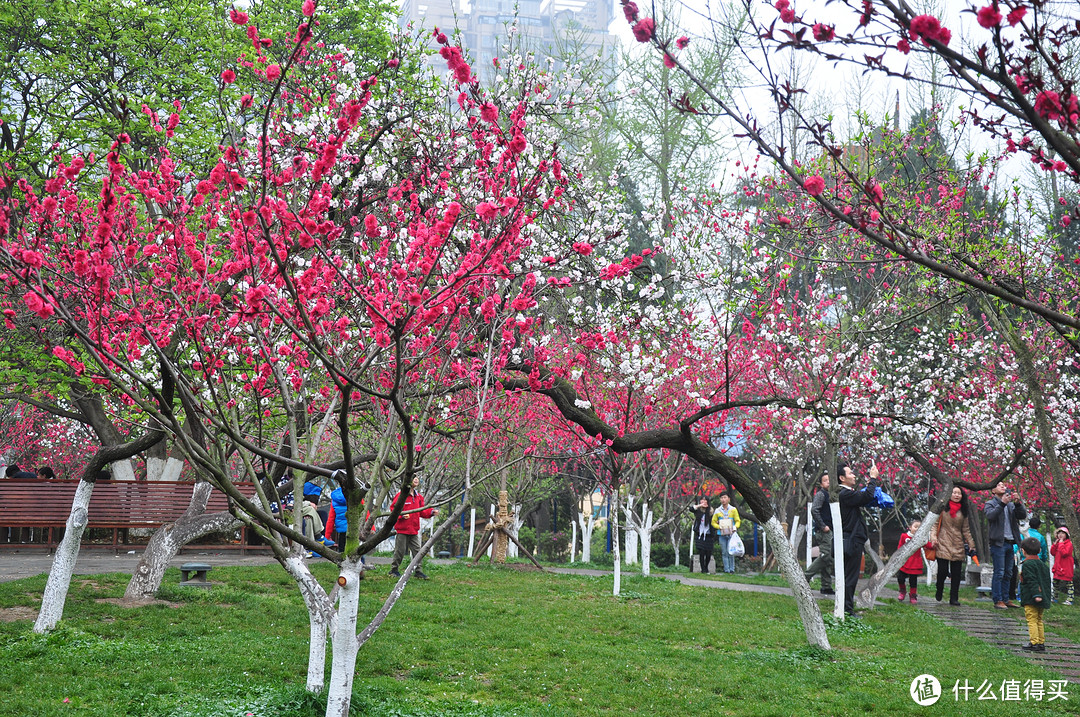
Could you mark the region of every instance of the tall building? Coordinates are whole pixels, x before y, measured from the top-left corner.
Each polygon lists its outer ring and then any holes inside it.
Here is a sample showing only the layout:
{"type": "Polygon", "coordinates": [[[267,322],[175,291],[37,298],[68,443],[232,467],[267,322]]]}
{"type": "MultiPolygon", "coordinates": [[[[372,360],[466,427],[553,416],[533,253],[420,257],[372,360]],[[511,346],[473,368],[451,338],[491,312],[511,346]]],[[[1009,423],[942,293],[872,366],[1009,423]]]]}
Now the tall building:
{"type": "Polygon", "coordinates": [[[430,30],[436,26],[450,36],[456,27],[461,31],[462,46],[468,50],[474,70],[486,82],[493,78],[493,60],[505,54],[502,49],[509,39],[508,28],[517,22],[517,43],[536,52],[538,58],[554,58],[556,70],[567,60],[613,68],[612,60],[619,40],[607,30],[614,18],[615,8],[614,0],[473,0],[467,11],[461,2],[453,0],[404,0],[400,20],[402,28],[412,24],[414,28],[430,30]]]}

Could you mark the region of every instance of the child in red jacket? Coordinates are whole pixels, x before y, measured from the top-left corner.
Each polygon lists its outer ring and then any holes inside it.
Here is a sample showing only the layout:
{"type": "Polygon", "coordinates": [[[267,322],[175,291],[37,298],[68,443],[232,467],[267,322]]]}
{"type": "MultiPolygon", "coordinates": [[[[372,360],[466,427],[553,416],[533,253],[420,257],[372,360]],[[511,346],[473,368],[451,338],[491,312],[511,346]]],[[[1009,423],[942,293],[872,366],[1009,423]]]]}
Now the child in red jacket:
{"type": "Polygon", "coordinates": [[[1050,553],[1054,556],[1053,573],[1055,594],[1064,595],[1065,599],[1062,604],[1070,607],[1073,603],[1074,591],[1073,587],[1074,571],[1074,563],[1073,548],[1068,529],[1064,526],[1057,529],[1054,542],[1050,549],[1050,553]]]}
{"type": "MultiPolygon", "coordinates": [[[[908,592],[905,588],[905,579],[910,584],[910,603],[914,605],[917,601],[917,585],[919,576],[923,574],[923,559],[920,549],[907,560],[897,573],[899,588],[899,601],[903,602],[908,592]]],[[[907,532],[901,535],[897,548],[898,551],[912,538],[921,525],[921,521],[913,520],[907,532]]]]}

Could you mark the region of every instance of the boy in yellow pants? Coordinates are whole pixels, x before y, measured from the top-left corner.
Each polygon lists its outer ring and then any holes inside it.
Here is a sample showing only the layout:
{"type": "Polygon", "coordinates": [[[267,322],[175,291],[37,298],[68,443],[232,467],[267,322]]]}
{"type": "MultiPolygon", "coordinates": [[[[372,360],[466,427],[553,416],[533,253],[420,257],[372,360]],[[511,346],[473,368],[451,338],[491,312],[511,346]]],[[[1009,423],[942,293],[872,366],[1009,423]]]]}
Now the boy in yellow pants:
{"type": "Polygon", "coordinates": [[[1038,558],[1041,548],[1041,544],[1038,539],[1030,537],[1023,540],[1020,547],[1026,557],[1022,564],[1020,582],[1020,601],[1024,609],[1029,631],[1030,642],[1022,648],[1027,651],[1038,652],[1045,652],[1045,641],[1043,623],[1043,611],[1050,606],[1050,576],[1049,567],[1038,558]]]}

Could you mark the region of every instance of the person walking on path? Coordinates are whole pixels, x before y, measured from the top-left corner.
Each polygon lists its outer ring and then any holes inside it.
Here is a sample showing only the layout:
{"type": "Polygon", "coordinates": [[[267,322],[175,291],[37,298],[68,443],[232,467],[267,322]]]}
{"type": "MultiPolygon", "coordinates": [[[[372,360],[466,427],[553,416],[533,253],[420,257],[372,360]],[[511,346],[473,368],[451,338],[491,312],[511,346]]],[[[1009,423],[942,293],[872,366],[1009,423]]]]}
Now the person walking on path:
{"type": "Polygon", "coordinates": [[[1072,606],[1074,597],[1074,564],[1073,547],[1067,527],[1062,526],[1055,531],[1055,544],[1049,549],[1055,560],[1053,570],[1054,587],[1057,594],[1064,597],[1062,604],[1066,606],[1072,606]]]}
{"type": "Polygon", "coordinates": [[[1029,630],[1029,643],[1021,649],[1036,652],[1045,652],[1045,639],[1043,621],[1043,613],[1050,605],[1050,570],[1038,557],[1041,546],[1037,539],[1028,537],[1022,541],[1021,546],[1025,558],[1020,579],[1020,600],[1024,608],[1029,630]]]}
{"type": "Polygon", "coordinates": [[[735,557],[731,555],[728,550],[731,536],[740,528],[741,520],[737,508],[730,504],[730,493],[725,491],[720,497],[721,504],[713,514],[711,525],[717,531],[719,547],[722,554],[723,573],[733,574],[735,570],[735,557]]]}
{"type": "Polygon", "coordinates": [[[943,598],[945,581],[948,576],[950,582],[949,605],[959,606],[959,586],[968,550],[974,543],[970,530],[968,518],[970,506],[967,496],[960,487],[954,487],[945,510],[943,510],[931,533],[930,544],[936,551],[937,572],[936,585],[936,599],[939,603],[943,598]]]}
{"type": "Polygon", "coordinates": [[[830,475],[826,472],[821,475],[819,489],[815,494],[811,509],[815,538],[819,547],[819,554],[805,571],[805,577],[808,583],[813,576],[821,573],[821,595],[834,595],[833,584],[833,546],[832,517],[830,507],[830,475]]]}
{"type": "Polygon", "coordinates": [[[694,515],[693,533],[695,540],[695,548],[699,557],[700,573],[709,574],[709,563],[712,561],[716,532],[711,523],[713,512],[707,498],[703,496],[698,504],[689,509],[694,515]]]}
{"type": "MultiPolygon", "coordinates": [[[[421,545],[419,538],[420,518],[429,518],[438,513],[435,509],[425,508],[424,498],[419,492],[419,477],[413,477],[412,484],[406,497],[402,511],[395,525],[396,533],[394,551],[389,574],[394,577],[400,577],[399,567],[407,552],[414,555],[420,551],[421,545]]],[[[422,572],[422,560],[413,574],[420,579],[428,579],[427,575],[422,572]]],[[[392,504],[396,504],[401,493],[397,493],[392,500],[392,504]]]]}
{"type": "Polygon", "coordinates": [[[880,472],[875,464],[872,464],[869,473],[870,479],[864,488],[856,490],[856,476],[849,466],[840,463],[837,470],[840,486],[840,493],[838,499],[841,516],[845,566],[845,612],[850,615],[855,615],[854,601],[857,584],[861,571],[861,558],[869,535],[860,509],[875,502],[875,490],[880,472]]]}
{"type": "Polygon", "coordinates": [[[993,564],[993,574],[991,592],[996,608],[1001,609],[1020,607],[1008,599],[1007,592],[1015,565],[1012,546],[1020,540],[1020,530],[1019,521],[1027,517],[1027,511],[1008,485],[1000,483],[991,490],[992,496],[984,505],[984,512],[988,521],[988,536],[993,564]]]}
{"type": "MultiPolygon", "coordinates": [[[[923,558],[920,550],[910,556],[897,573],[899,588],[899,602],[904,602],[906,596],[910,593],[910,604],[917,605],[917,594],[918,578],[923,574],[923,558]],[[908,584],[909,589],[905,587],[905,580],[908,584]]],[[[901,535],[897,547],[898,551],[909,541],[913,538],[921,525],[921,520],[913,520],[907,531],[901,535]]],[[[930,543],[925,546],[929,547],[930,543]]]]}

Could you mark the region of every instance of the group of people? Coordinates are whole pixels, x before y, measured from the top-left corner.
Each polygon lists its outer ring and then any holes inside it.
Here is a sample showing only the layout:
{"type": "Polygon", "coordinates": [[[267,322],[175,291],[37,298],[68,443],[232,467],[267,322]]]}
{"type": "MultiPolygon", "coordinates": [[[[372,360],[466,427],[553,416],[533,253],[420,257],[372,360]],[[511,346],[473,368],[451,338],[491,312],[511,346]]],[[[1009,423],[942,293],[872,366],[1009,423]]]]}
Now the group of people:
{"type": "Polygon", "coordinates": [[[735,558],[729,551],[731,538],[741,526],[741,519],[737,508],[731,504],[730,492],[723,492],[720,497],[720,504],[714,511],[706,497],[702,497],[699,503],[689,509],[694,515],[693,534],[701,571],[704,575],[709,573],[709,566],[713,558],[715,548],[719,547],[723,572],[730,574],[735,572],[735,558]]]}
{"type": "MultiPolygon", "coordinates": [[[[1074,557],[1069,531],[1065,526],[1056,528],[1053,545],[1048,547],[1039,529],[1041,524],[1037,516],[1032,518],[1009,485],[998,483],[983,508],[988,524],[988,538],[993,566],[991,593],[995,609],[1024,608],[1029,625],[1030,641],[1025,650],[1045,651],[1042,633],[1042,613],[1053,601],[1048,556],[1053,554],[1055,560],[1052,572],[1054,587],[1062,605],[1073,605],[1074,557]],[[1020,605],[1015,603],[1018,585],[1020,605]],[[1017,572],[1018,558],[1022,561],[1017,572]]],[[[936,600],[943,601],[945,581],[950,581],[949,605],[959,606],[959,585],[967,558],[975,555],[974,544],[969,525],[970,506],[967,496],[961,488],[955,486],[924,547],[931,550],[937,567],[936,600]]],[[[860,509],[875,502],[879,472],[876,465],[871,466],[868,483],[861,489],[856,489],[856,477],[849,466],[840,463],[837,470],[840,481],[839,505],[841,514],[845,575],[845,611],[854,613],[854,595],[861,568],[861,557],[869,535],[860,509]]],[[[819,544],[819,555],[804,574],[808,580],[820,573],[822,594],[832,594],[833,530],[829,491],[831,477],[826,473],[820,477],[820,488],[815,495],[811,507],[815,538],[819,544]]],[[[923,572],[923,556],[916,552],[906,561],[897,574],[899,600],[917,604],[918,578],[923,572]]],[[[916,519],[900,537],[897,550],[913,539],[922,523],[916,519]]]]}
{"type": "Polygon", "coordinates": [[[5,467],[5,477],[9,479],[18,479],[22,480],[31,479],[51,480],[56,478],[54,471],[49,466],[43,466],[37,469],[36,474],[23,469],[18,465],[13,463],[5,467]]]}
{"type": "MultiPolygon", "coordinates": [[[[340,486],[331,489],[329,504],[320,511],[318,506],[322,497],[323,488],[308,480],[303,486],[302,521],[304,535],[312,541],[319,540],[328,546],[344,545],[348,528],[347,505],[345,496],[340,486]]],[[[414,477],[406,495],[402,511],[395,524],[395,542],[390,574],[394,577],[400,577],[399,566],[407,554],[414,555],[419,552],[421,545],[419,537],[421,518],[429,518],[438,513],[437,509],[426,507],[424,497],[419,491],[419,478],[414,477]]],[[[279,485],[279,490],[286,489],[291,491],[292,477],[290,473],[279,485]]],[[[421,569],[421,563],[413,574],[419,579],[429,579],[421,569]]],[[[396,493],[391,501],[391,506],[399,500],[400,493],[396,493]]],[[[305,557],[313,558],[318,555],[309,551],[305,557]]],[[[291,493],[286,493],[281,497],[291,499],[291,493]]]]}

